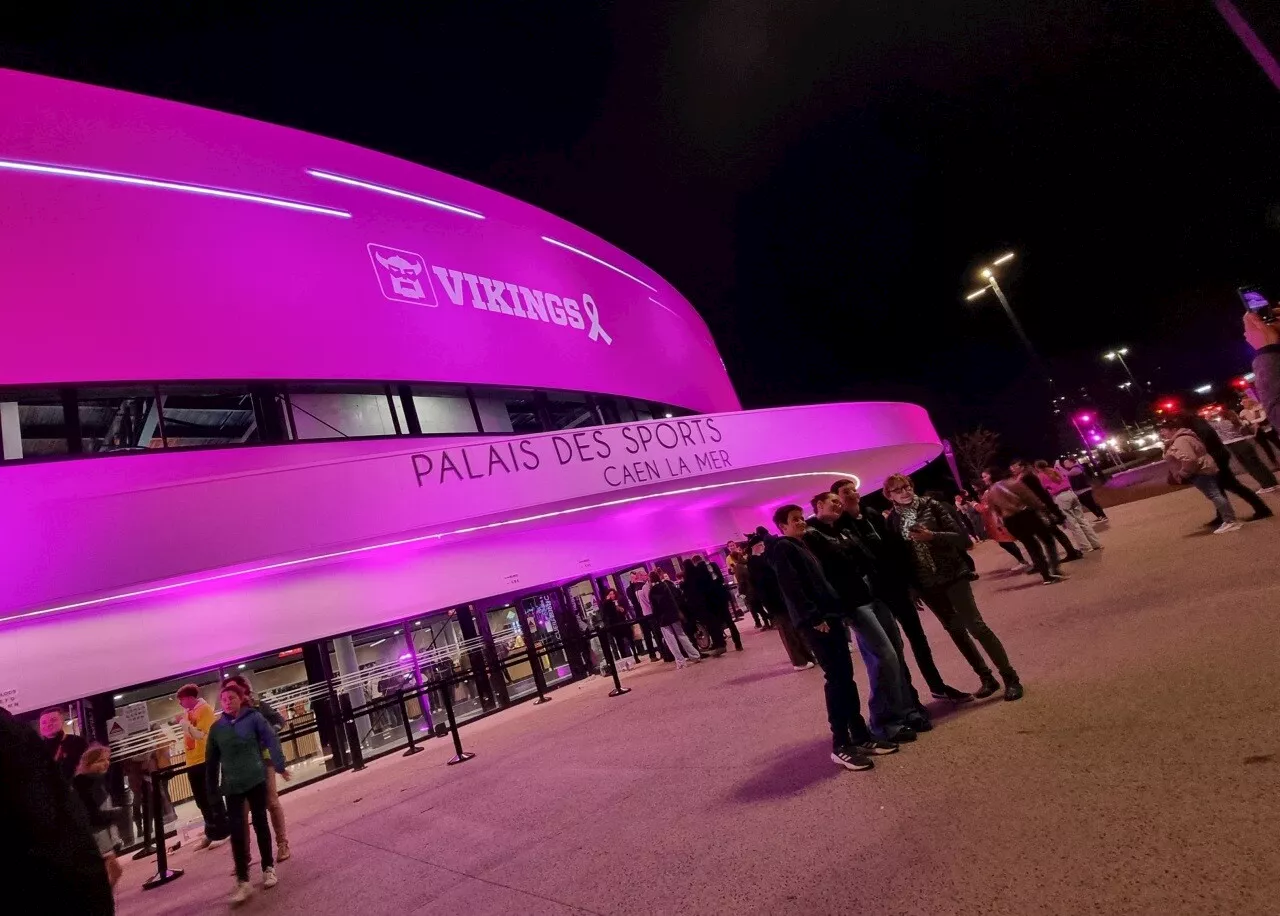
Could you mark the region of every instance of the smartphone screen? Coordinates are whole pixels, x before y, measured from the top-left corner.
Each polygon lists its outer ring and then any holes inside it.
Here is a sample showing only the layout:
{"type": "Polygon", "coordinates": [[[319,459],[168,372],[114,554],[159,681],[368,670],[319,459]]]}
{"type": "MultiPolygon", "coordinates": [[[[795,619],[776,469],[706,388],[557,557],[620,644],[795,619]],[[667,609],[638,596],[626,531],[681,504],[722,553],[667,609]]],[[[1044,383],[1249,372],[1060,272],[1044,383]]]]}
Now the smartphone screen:
{"type": "Polygon", "coordinates": [[[1252,286],[1246,286],[1238,288],[1238,294],[1245,308],[1266,322],[1271,323],[1276,320],[1276,314],[1270,301],[1261,288],[1252,286]]]}

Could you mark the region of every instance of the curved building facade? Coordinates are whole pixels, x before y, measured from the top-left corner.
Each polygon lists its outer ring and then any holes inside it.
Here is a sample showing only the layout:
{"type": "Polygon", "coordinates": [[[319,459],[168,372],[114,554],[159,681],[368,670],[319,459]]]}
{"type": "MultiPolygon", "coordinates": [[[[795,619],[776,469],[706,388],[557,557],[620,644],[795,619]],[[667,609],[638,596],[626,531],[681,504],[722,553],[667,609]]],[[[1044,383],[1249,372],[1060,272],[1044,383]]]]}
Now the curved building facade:
{"type": "MultiPolygon", "coordinates": [[[[110,90],[0,71],[0,194],[6,202],[0,274],[5,330],[0,336],[0,575],[0,696],[22,713],[55,703],[78,703],[83,729],[154,733],[174,683],[247,672],[315,736],[315,755],[346,739],[310,707],[343,694],[366,703],[402,683],[474,682],[456,701],[485,711],[584,672],[591,652],[570,629],[588,630],[605,589],[625,585],[625,573],[714,548],[764,520],[778,502],[804,500],[838,476],[856,476],[867,486],[936,457],[940,442],[924,410],[907,404],[836,404],[743,412],[706,324],[670,284],[624,252],[562,220],[491,190],[365,149],[250,120],[110,90]]],[[[361,741],[378,733],[376,709],[361,717],[361,741]]]]}

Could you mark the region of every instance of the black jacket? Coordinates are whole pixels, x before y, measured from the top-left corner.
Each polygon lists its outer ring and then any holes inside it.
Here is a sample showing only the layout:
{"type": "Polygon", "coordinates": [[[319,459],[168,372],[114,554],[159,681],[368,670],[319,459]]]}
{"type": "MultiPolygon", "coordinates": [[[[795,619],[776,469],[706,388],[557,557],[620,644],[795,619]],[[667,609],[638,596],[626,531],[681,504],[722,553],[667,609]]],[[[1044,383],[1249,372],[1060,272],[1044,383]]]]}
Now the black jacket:
{"type": "Polygon", "coordinates": [[[1034,471],[1028,470],[1019,479],[1041,502],[1045,511],[1059,524],[1065,520],[1065,516],[1059,508],[1053,498],[1044,487],[1038,476],[1034,471]]]}
{"type": "MultiPolygon", "coordinates": [[[[925,589],[943,587],[967,577],[969,570],[964,558],[972,541],[957,523],[945,505],[927,497],[921,497],[916,523],[934,533],[935,537],[924,545],[928,552],[929,561],[925,561],[917,554],[913,542],[907,545],[912,552],[913,570],[913,584],[925,589]]],[[[901,531],[900,509],[895,507],[889,521],[895,530],[901,531]]]]}
{"type": "Polygon", "coordinates": [[[873,587],[891,585],[898,589],[908,584],[913,576],[913,569],[910,545],[885,520],[879,513],[864,511],[856,519],[846,511],[835,522],[836,529],[852,541],[871,558],[871,575],[873,587]]]}
{"type": "Polygon", "coordinates": [[[37,733],[0,709],[0,825],[0,858],[5,864],[13,894],[20,887],[30,888],[35,900],[37,892],[52,894],[64,912],[85,916],[104,916],[115,912],[113,895],[99,851],[90,833],[86,812],[75,792],[61,774],[37,733]]]}
{"type": "Polygon", "coordinates": [[[680,613],[684,608],[684,600],[679,590],[670,581],[664,581],[650,586],[649,596],[653,609],[653,616],[659,626],[673,626],[680,624],[680,613]]]}
{"type": "Polygon", "coordinates": [[[769,613],[771,617],[787,613],[786,604],[779,587],[777,577],[765,556],[752,554],[747,560],[746,569],[753,593],[769,613]]]}
{"type": "Polygon", "coordinates": [[[786,536],[769,540],[765,556],[776,575],[780,591],[790,618],[797,627],[810,627],[827,620],[838,620],[844,615],[844,603],[824,575],[819,562],[803,542],[786,536]]]}
{"type": "Polygon", "coordinates": [[[628,622],[627,617],[625,613],[616,601],[609,599],[604,599],[600,607],[602,619],[606,627],[614,627],[619,626],[628,622]]]}
{"type": "Polygon", "coordinates": [[[41,738],[47,753],[57,766],[64,779],[70,784],[83,754],[87,747],[86,741],[80,736],[63,732],[53,738],[41,738]]]}
{"type": "Polygon", "coordinates": [[[865,605],[872,601],[872,596],[866,576],[870,572],[871,564],[861,553],[860,549],[850,539],[842,537],[837,528],[816,518],[808,519],[808,529],[804,536],[804,541],[821,565],[825,577],[849,608],[865,605]]]}

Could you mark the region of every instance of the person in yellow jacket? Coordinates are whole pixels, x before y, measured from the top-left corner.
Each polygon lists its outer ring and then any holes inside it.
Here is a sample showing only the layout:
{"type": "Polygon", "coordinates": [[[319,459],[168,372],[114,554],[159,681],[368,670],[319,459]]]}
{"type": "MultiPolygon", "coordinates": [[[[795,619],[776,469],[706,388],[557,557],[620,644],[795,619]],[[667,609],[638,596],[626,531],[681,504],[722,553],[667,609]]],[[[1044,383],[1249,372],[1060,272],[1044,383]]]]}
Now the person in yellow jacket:
{"type": "Polygon", "coordinates": [[[175,697],[185,712],[179,723],[182,730],[188,777],[194,800],[204,820],[204,835],[197,848],[202,849],[224,842],[228,838],[227,814],[221,796],[210,796],[207,790],[206,763],[206,749],[208,734],[217,718],[217,713],[201,696],[199,686],[188,683],[179,689],[175,697]]]}

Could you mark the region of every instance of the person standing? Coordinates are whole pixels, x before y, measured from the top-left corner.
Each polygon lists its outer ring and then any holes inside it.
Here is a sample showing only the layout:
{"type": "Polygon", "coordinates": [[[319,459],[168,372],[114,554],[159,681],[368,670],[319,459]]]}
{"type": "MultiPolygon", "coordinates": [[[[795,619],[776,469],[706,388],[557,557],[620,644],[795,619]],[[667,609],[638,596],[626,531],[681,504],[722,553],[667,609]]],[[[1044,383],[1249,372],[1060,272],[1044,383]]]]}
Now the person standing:
{"type": "Polygon", "coordinates": [[[1040,574],[1045,584],[1053,584],[1066,579],[1061,572],[1054,542],[1051,523],[1045,515],[1044,502],[1009,471],[994,466],[983,473],[983,479],[989,485],[984,499],[998,513],[1009,532],[1018,539],[1027,551],[1036,572],[1040,574]]]}
{"type": "Polygon", "coordinates": [[[1021,459],[1015,459],[1010,464],[1010,470],[1013,476],[1030,490],[1048,516],[1048,525],[1051,535],[1063,548],[1065,553],[1062,563],[1082,559],[1083,554],[1071,541],[1063,529],[1066,519],[1051,496],[1044,487],[1033,466],[1021,459]]]}
{"type": "Polygon", "coordinates": [[[1211,426],[1225,448],[1244,470],[1258,484],[1258,493],[1268,493],[1280,490],[1276,477],[1261,459],[1248,432],[1236,414],[1226,410],[1215,410],[1203,418],[1211,426]]]}
{"type": "Polygon", "coordinates": [[[105,778],[110,765],[110,749],[102,745],[89,746],[80,759],[72,784],[86,811],[93,837],[112,887],[118,882],[123,870],[117,859],[116,850],[120,843],[118,827],[125,810],[113,805],[105,778]]]}
{"type": "Polygon", "coordinates": [[[692,591],[691,602],[697,615],[711,635],[713,654],[723,654],[726,649],[725,630],[729,632],[735,651],[743,651],[740,634],[732,615],[731,600],[722,572],[717,564],[707,562],[703,554],[694,554],[684,565],[686,587],[692,591]]]}
{"type": "Polygon", "coordinates": [[[639,663],[639,654],[632,638],[631,621],[619,600],[615,589],[610,588],[606,592],[601,604],[601,620],[615,643],[615,660],[625,669],[629,669],[633,662],[639,663]]]}
{"type": "MultiPolygon", "coordinates": [[[[933,698],[958,703],[973,700],[972,695],[947,684],[936,666],[929,641],[924,631],[916,598],[911,594],[912,572],[909,546],[890,527],[885,516],[863,510],[857,485],[850,479],[840,479],[833,482],[831,490],[839,499],[843,509],[834,526],[852,542],[869,564],[872,595],[888,606],[911,647],[917,665],[933,698]]],[[[900,653],[905,668],[905,657],[900,653]]]]}
{"type": "Polygon", "coordinates": [[[647,650],[652,661],[674,662],[674,660],[666,646],[661,633],[653,617],[653,610],[648,593],[648,574],[640,570],[635,570],[629,576],[629,583],[626,592],[640,623],[647,650]]]}
{"type": "MultiPolygon", "coordinates": [[[[1198,438],[1217,467],[1216,481],[1220,490],[1225,494],[1235,494],[1255,511],[1250,521],[1271,518],[1274,513],[1254,490],[1239,480],[1231,470],[1232,454],[1221,440],[1214,426],[1198,415],[1185,413],[1167,418],[1175,425],[1188,429],[1198,438]]],[[[1217,529],[1225,520],[1218,516],[1211,525],[1217,529]]]]}
{"type": "Polygon", "coordinates": [[[1189,483],[1197,489],[1214,505],[1221,523],[1212,533],[1220,534],[1233,532],[1243,527],[1236,519],[1234,510],[1218,483],[1218,467],[1203,441],[1190,429],[1183,426],[1176,417],[1161,420],[1158,424],[1158,432],[1165,444],[1164,459],[1170,467],[1169,477],[1173,483],[1189,483]]]}
{"type": "Polygon", "coordinates": [[[653,615],[668,649],[674,658],[677,669],[683,669],[688,664],[701,661],[702,657],[685,631],[682,622],[684,600],[679,589],[668,580],[664,579],[658,568],[649,572],[649,584],[647,588],[647,596],[653,608],[653,615]]]}
{"type": "Polygon", "coordinates": [[[266,767],[264,763],[264,752],[269,756],[271,765],[283,780],[288,781],[289,777],[278,738],[262,714],[249,705],[240,688],[232,684],[223,685],[220,697],[223,713],[208,731],[206,751],[206,777],[208,793],[224,795],[231,822],[230,836],[235,868],[236,886],[230,898],[232,906],[245,902],[252,893],[249,877],[249,854],[245,818],[248,811],[258,843],[264,889],[274,888],[278,883],[267,811],[266,767]]]}
{"type": "MultiPolygon", "coordinates": [[[[271,766],[265,766],[266,786],[266,805],[276,843],[275,862],[282,862],[291,858],[284,810],[279,796],[276,772],[271,766]]],[[[286,728],[286,720],[271,704],[264,701],[254,693],[247,678],[241,675],[234,675],[225,682],[240,689],[248,705],[260,713],[277,735],[286,728]]],[[[244,826],[245,834],[245,848],[249,849],[249,821],[246,817],[244,826]]],[[[269,762],[269,752],[264,749],[264,760],[269,762]]]]}
{"type": "Polygon", "coordinates": [[[1005,685],[1005,701],[1017,701],[1024,695],[1024,688],[1000,641],[983,619],[974,599],[971,584],[958,554],[965,549],[966,536],[957,529],[945,506],[916,496],[910,478],[895,473],[885,481],[884,492],[893,506],[890,524],[910,543],[916,584],[925,601],[938,617],[981,679],[981,688],[972,695],[979,699],[995,694],[1001,687],[974,643],[975,638],[1000,673],[1005,685]]]}
{"type": "Polygon", "coordinates": [[[828,721],[832,737],[831,761],[848,770],[864,771],[874,768],[872,757],[898,752],[899,745],[873,737],[862,714],[844,622],[844,606],[839,596],[823,574],[820,564],[802,540],[807,527],[802,508],[795,505],[784,505],[775,510],[772,520],[782,536],[768,542],[766,558],[774,571],[792,623],[806,639],[824,674],[824,689],[828,721]]]}
{"type": "Polygon", "coordinates": [[[1276,449],[1280,449],[1280,438],[1259,402],[1248,394],[1242,397],[1239,417],[1253,435],[1256,444],[1263,451],[1273,467],[1278,467],[1276,449]]]}
{"type": "Polygon", "coordinates": [[[0,707],[0,852],[5,866],[12,913],[71,914],[78,916],[111,916],[115,911],[111,884],[91,832],[83,804],[47,748],[46,740],[0,707]]]}
{"type": "Polygon", "coordinates": [[[184,710],[181,722],[188,779],[194,800],[204,822],[204,834],[196,849],[202,849],[223,843],[227,837],[227,815],[220,796],[206,792],[206,756],[208,732],[218,717],[210,704],[204,700],[197,685],[190,682],[179,689],[175,697],[184,710]]]}
{"type": "Polygon", "coordinates": [[[1058,469],[1048,465],[1047,461],[1039,460],[1035,465],[1037,475],[1044,488],[1062,513],[1064,518],[1064,527],[1069,538],[1078,551],[1082,553],[1102,549],[1102,545],[1095,532],[1092,525],[1084,516],[1084,509],[1071,486],[1069,477],[1058,469]]]}
{"type": "Polygon", "coordinates": [[[869,581],[869,565],[862,565],[858,548],[834,526],[843,511],[843,505],[834,493],[826,492],[811,498],[814,516],[807,519],[802,539],[821,566],[824,575],[844,603],[846,620],[851,627],[868,675],[871,691],[868,705],[870,729],[876,736],[898,743],[915,741],[917,731],[930,731],[932,726],[911,684],[902,653],[902,639],[890,608],[874,598],[869,581]]]}
{"type": "Polygon", "coordinates": [[[42,712],[39,721],[39,731],[47,753],[54,762],[66,783],[70,785],[87,745],[86,741],[78,735],[67,733],[66,728],[66,719],[63,710],[59,708],[51,708],[42,712]]]}
{"type": "Polygon", "coordinates": [[[730,540],[728,544],[728,564],[739,593],[742,597],[753,619],[756,629],[768,629],[772,628],[769,612],[754,591],[750,579],[748,568],[748,555],[744,545],[730,540]]]}
{"type": "Polygon", "coordinates": [[[767,548],[772,536],[761,526],[747,536],[748,562],[748,571],[754,591],[769,614],[771,623],[778,632],[781,641],[794,670],[808,670],[815,666],[814,656],[792,623],[786,608],[786,603],[778,585],[776,575],[766,559],[767,548]]]}
{"type": "Polygon", "coordinates": [[[1000,548],[1004,550],[1014,558],[1018,565],[1010,570],[1016,572],[1024,572],[1032,568],[1019,547],[1017,541],[1004,524],[999,514],[989,501],[986,495],[990,492],[988,487],[978,504],[978,509],[982,514],[985,527],[991,540],[995,541],[1000,548]]]}
{"type": "Polygon", "coordinates": [[[1097,521],[1110,521],[1108,517],[1096,498],[1088,472],[1085,467],[1073,458],[1068,457],[1062,460],[1061,465],[1067,475],[1073,491],[1085,509],[1092,513],[1097,521]]]}

